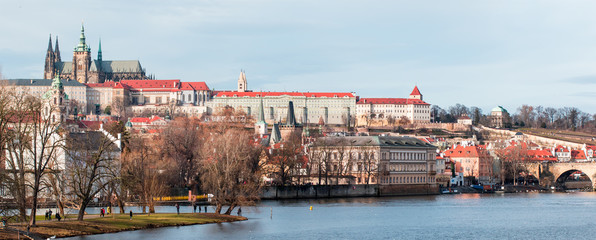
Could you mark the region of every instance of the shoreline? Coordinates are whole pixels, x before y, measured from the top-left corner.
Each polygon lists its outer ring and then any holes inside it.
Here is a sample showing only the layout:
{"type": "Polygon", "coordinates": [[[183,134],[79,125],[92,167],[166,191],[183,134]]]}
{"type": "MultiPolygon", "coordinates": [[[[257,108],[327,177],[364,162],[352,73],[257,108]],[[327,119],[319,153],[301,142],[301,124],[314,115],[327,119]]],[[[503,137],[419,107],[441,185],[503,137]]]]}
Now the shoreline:
{"type": "MultiPolygon", "coordinates": [[[[178,215],[175,213],[154,213],[150,215],[146,214],[134,214],[131,221],[128,214],[105,215],[107,217],[99,217],[87,219],[80,221],[75,220],[59,221],[45,221],[37,223],[37,226],[30,228],[30,237],[37,239],[44,239],[52,237],[61,238],[90,235],[121,232],[155,228],[204,224],[229,222],[244,221],[248,219],[246,217],[231,215],[226,215],[211,213],[182,213],[178,215]]],[[[0,238],[9,237],[6,239],[12,239],[10,232],[3,230],[0,235],[0,238]]],[[[26,226],[11,225],[10,228],[26,231],[26,226]]],[[[14,239],[17,239],[16,233],[14,233],[14,239]]]]}

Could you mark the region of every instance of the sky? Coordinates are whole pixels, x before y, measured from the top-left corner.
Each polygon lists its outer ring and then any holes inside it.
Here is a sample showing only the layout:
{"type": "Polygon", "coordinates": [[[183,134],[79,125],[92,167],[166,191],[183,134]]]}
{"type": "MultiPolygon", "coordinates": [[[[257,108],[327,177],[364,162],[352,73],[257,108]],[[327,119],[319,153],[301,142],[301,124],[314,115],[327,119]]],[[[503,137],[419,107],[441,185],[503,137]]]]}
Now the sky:
{"type": "Polygon", "coordinates": [[[159,79],[179,79],[183,81],[204,81],[214,90],[235,89],[241,69],[246,72],[249,89],[256,91],[354,92],[361,97],[407,97],[416,84],[427,102],[445,108],[457,103],[480,107],[487,113],[498,104],[513,112],[523,104],[557,107],[576,107],[588,113],[596,114],[596,1],[559,1],[537,0],[518,1],[438,0],[397,1],[243,0],[198,0],[90,1],[0,0],[0,71],[4,78],[42,78],[49,35],[58,36],[62,59],[70,62],[73,48],[78,42],[82,21],[94,59],[100,37],[104,60],[139,60],[148,73],[159,79]]]}

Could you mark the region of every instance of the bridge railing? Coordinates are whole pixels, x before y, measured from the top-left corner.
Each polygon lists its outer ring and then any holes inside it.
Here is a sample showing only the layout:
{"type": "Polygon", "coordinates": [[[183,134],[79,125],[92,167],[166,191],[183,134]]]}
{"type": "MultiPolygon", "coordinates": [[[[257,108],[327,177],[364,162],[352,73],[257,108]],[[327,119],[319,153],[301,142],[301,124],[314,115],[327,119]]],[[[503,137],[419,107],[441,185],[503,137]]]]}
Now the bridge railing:
{"type": "MultiPolygon", "coordinates": [[[[153,201],[187,201],[189,200],[189,196],[187,195],[183,195],[185,196],[173,196],[155,197],[154,196],[153,201]]],[[[208,200],[208,196],[206,195],[190,195],[192,196],[190,197],[196,201],[206,201],[208,200]]]]}

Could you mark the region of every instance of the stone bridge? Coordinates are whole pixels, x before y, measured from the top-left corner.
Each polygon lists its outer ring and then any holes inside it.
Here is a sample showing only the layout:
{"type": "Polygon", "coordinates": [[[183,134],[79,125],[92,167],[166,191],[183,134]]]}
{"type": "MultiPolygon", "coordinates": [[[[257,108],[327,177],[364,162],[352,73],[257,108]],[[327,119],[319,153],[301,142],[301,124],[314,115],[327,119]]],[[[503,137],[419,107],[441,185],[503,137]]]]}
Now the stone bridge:
{"type": "Polygon", "coordinates": [[[564,179],[574,172],[580,171],[587,175],[592,183],[592,187],[596,190],[596,163],[592,162],[586,163],[540,163],[530,164],[527,168],[530,173],[534,176],[537,176],[540,182],[540,184],[545,186],[547,185],[554,186],[560,178],[564,179]]]}

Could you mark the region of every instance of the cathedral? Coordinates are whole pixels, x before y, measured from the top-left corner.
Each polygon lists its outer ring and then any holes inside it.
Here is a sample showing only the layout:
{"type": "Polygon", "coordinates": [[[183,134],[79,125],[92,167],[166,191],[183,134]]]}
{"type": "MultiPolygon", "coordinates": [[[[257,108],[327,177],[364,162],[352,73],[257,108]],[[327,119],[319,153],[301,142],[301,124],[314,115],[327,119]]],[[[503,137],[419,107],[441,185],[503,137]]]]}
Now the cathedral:
{"type": "Polygon", "coordinates": [[[62,79],[75,79],[82,83],[102,83],[106,81],[137,80],[149,79],[146,75],[144,70],[138,60],[102,60],[101,39],[98,46],[97,59],[93,60],[91,54],[91,48],[86,44],[86,40],[84,32],[84,27],[82,26],[78,45],[74,49],[72,62],[62,61],[59,48],[58,39],[56,36],[55,48],[52,50],[52,39],[50,35],[47,52],[45,60],[44,79],[53,79],[57,74],[62,79]]]}

